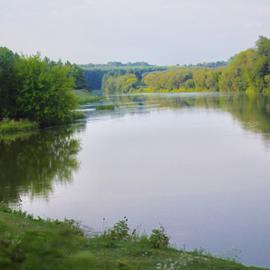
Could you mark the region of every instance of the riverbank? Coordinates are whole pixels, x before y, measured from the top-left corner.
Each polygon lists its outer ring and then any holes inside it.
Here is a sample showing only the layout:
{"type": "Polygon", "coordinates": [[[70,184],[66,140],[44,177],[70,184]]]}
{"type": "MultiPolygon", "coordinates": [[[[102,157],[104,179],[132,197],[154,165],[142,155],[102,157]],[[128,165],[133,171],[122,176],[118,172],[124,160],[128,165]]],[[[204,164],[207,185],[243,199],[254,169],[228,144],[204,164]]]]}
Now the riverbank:
{"type": "MultiPolygon", "coordinates": [[[[16,120],[12,119],[5,119],[1,121],[0,122],[0,138],[4,138],[12,136],[13,137],[20,137],[20,135],[23,135],[30,132],[37,131],[40,127],[40,125],[36,122],[25,119],[16,120]]],[[[85,90],[74,90],[73,92],[77,99],[79,105],[87,104],[88,103],[92,103],[100,101],[103,97],[93,95],[87,91],[85,90]]],[[[86,116],[81,112],[75,111],[70,115],[70,119],[67,120],[67,124],[74,121],[78,119],[84,118],[86,116]]]]}
{"type": "Polygon", "coordinates": [[[88,90],[80,89],[82,90],[74,90],[73,92],[76,97],[79,104],[81,105],[85,105],[85,104],[97,102],[102,100],[104,98],[101,96],[99,96],[91,94],[88,90]]]}
{"type": "Polygon", "coordinates": [[[209,92],[209,90],[208,89],[198,88],[188,88],[170,89],[159,89],[159,90],[149,87],[145,87],[147,88],[140,88],[132,91],[132,93],[166,93],[183,93],[188,92],[186,93],[195,92],[209,92]]]}
{"type": "Polygon", "coordinates": [[[124,269],[144,270],[151,269],[178,269],[197,270],[208,269],[215,270],[261,269],[253,267],[246,267],[230,260],[216,258],[198,251],[190,252],[180,251],[161,244],[166,242],[166,237],[158,232],[151,236],[153,237],[139,236],[134,233],[130,235],[127,230],[127,224],[124,220],[119,222],[110,230],[107,233],[100,236],[86,237],[74,222],[68,221],[62,222],[35,218],[19,211],[14,211],[4,205],[0,205],[0,269],[51,269],[55,270],[66,269],[80,270],[87,269],[95,270],[124,269]]]}
{"type": "Polygon", "coordinates": [[[15,120],[5,119],[1,121],[0,122],[0,135],[4,135],[19,132],[25,132],[30,131],[37,130],[39,126],[38,125],[36,122],[32,122],[28,120],[15,120]]]}

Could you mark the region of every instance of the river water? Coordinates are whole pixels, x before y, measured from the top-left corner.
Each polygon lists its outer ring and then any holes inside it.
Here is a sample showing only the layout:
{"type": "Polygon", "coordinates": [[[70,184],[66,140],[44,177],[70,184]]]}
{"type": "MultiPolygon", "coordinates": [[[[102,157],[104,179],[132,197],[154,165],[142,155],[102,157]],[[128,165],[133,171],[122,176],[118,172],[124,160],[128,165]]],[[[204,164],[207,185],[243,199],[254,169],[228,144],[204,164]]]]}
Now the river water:
{"type": "Polygon", "coordinates": [[[87,114],[87,119],[70,126],[45,130],[32,134],[23,134],[22,138],[10,137],[0,138],[0,199],[14,205],[18,205],[24,210],[37,216],[55,218],[73,218],[94,232],[99,232],[125,216],[128,216],[130,228],[149,233],[153,227],[163,225],[170,236],[171,242],[175,246],[189,250],[202,248],[218,256],[235,258],[246,264],[270,267],[270,99],[266,97],[252,97],[199,93],[180,94],[115,96],[102,103],[114,104],[115,110],[95,110],[95,104],[83,107],[87,114]]]}

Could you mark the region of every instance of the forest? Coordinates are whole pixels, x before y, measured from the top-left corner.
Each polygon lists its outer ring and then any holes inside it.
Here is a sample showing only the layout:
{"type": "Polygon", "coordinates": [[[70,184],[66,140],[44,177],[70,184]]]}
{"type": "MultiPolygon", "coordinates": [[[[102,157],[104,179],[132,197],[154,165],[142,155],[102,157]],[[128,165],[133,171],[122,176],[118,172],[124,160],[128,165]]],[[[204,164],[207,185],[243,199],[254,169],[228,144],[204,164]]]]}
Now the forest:
{"type": "Polygon", "coordinates": [[[195,66],[169,67],[164,71],[156,71],[145,73],[141,78],[132,72],[125,74],[111,74],[104,77],[102,87],[105,94],[136,92],[155,92],[186,91],[210,91],[245,92],[251,94],[259,93],[270,94],[270,39],[264,37],[260,37],[255,47],[244,51],[237,54],[228,61],[226,66],[224,61],[219,64],[204,65],[200,64],[195,66]]]}
{"type": "Polygon", "coordinates": [[[157,66],[151,65],[147,63],[143,62],[137,62],[131,63],[131,62],[124,64],[120,62],[109,62],[106,64],[94,64],[80,65],[79,67],[83,70],[83,74],[85,79],[85,87],[89,90],[95,90],[102,89],[103,83],[105,79],[111,77],[116,77],[131,73],[131,74],[135,74],[138,79],[142,79],[143,75],[155,71],[163,71],[167,69],[167,67],[157,66]]]}

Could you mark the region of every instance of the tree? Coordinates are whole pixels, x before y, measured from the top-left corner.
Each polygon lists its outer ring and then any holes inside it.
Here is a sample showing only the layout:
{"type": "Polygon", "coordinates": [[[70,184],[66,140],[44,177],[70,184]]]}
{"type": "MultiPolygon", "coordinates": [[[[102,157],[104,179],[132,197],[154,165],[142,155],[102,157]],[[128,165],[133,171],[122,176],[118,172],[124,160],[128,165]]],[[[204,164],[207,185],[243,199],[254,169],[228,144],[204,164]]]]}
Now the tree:
{"type": "Polygon", "coordinates": [[[16,66],[16,70],[19,83],[19,87],[16,100],[17,110],[17,117],[27,118],[30,120],[36,121],[43,125],[51,125],[65,122],[71,119],[72,113],[76,106],[76,99],[72,92],[74,83],[74,79],[70,74],[70,68],[59,64],[53,65],[41,59],[39,55],[28,57],[21,57],[16,66]]]}
{"type": "Polygon", "coordinates": [[[74,78],[74,89],[84,89],[86,85],[84,74],[83,70],[77,65],[75,64],[71,64],[68,60],[65,65],[69,67],[70,71],[69,71],[71,76],[74,78]]]}
{"type": "Polygon", "coordinates": [[[3,47],[0,47],[0,120],[4,117],[13,117],[15,113],[16,107],[16,77],[15,64],[18,58],[18,56],[16,55],[11,51],[7,48],[3,47]]]}
{"type": "Polygon", "coordinates": [[[104,79],[103,80],[103,87],[102,85],[103,90],[106,95],[116,94],[127,93],[131,91],[132,91],[132,89],[136,88],[139,82],[135,74],[127,73],[128,74],[120,75],[105,75],[104,79]]]}

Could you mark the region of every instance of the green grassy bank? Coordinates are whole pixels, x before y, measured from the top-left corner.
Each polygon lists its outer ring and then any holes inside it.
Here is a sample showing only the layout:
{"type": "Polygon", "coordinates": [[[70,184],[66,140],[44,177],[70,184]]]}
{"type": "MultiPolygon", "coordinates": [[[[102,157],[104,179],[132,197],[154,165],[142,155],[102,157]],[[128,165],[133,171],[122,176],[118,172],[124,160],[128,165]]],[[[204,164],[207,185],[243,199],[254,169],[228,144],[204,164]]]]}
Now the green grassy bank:
{"type": "Polygon", "coordinates": [[[102,100],[103,97],[97,96],[92,94],[87,90],[83,90],[83,89],[81,90],[74,90],[73,92],[75,95],[79,104],[82,105],[89,103],[97,102],[101,100],[102,100]]]}
{"type": "Polygon", "coordinates": [[[36,122],[32,122],[27,120],[13,120],[5,119],[1,121],[0,122],[0,135],[3,135],[18,132],[23,132],[30,131],[38,129],[38,125],[36,122]]]}
{"type": "Polygon", "coordinates": [[[125,220],[120,221],[110,230],[100,236],[85,237],[80,229],[70,221],[63,222],[55,221],[46,221],[38,218],[36,219],[21,212],[13,211],[4,205],[0,205],[0,269],[11,270],[21,269],[58,270],[65,270],[69,269],[76,270],[103,270],[129,269],[140,270],[155,269],[181,269],[200,270],[207,269],[211,270],[258,269],[260,268],[249,268],[229,260],[220,259],[198,252],[190,252],[180,251],[169,247],[166,235],[162,230],[154,230],[151,237],[143,236],[139,236],[135,233],[129,234],[128,226],[125,220]]]}

